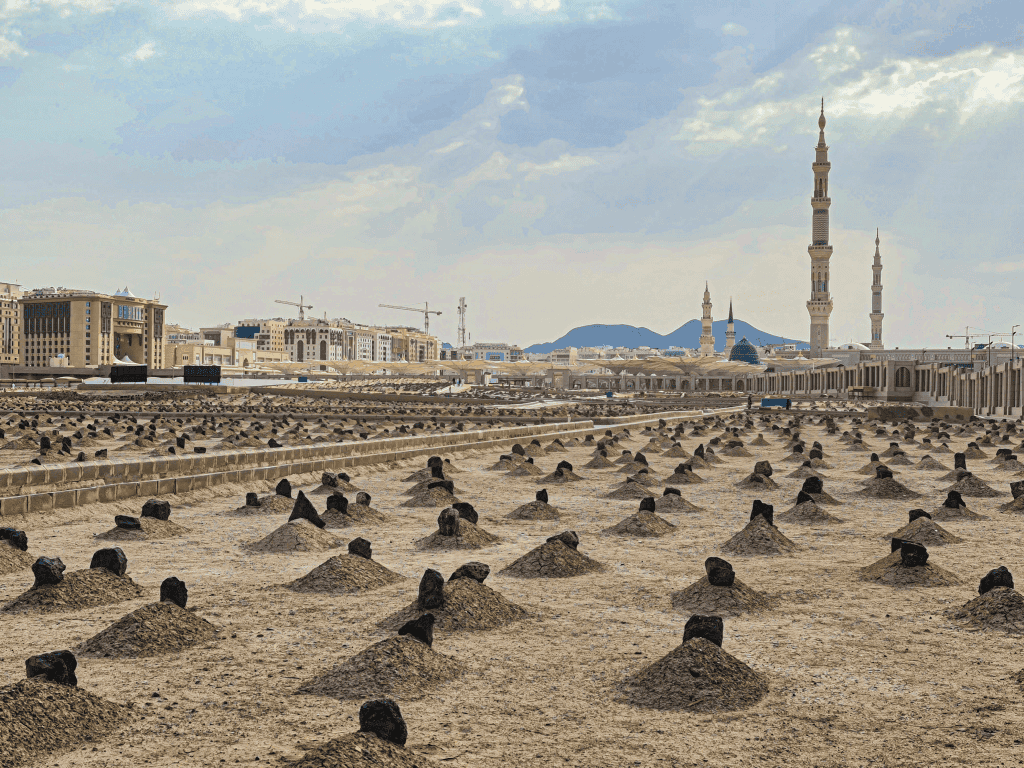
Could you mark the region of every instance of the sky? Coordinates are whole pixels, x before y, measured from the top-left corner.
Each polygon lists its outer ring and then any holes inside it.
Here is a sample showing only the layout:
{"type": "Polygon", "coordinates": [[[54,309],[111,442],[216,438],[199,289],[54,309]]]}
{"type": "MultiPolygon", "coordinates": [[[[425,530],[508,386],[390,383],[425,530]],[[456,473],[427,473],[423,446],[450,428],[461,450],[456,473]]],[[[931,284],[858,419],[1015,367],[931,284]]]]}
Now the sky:
{"type": "Polygon", "coordinates": [[[544,343],[579,325],[627,323],[666,333],[699,315],[705,280],[719,319],[732,299],[736,316],[771,334],[807,339],[812,170],[822,98],[830,148],[832,343],[867,340],[875,231],[881,232],[886,347],[962,346],[965,327],[1003,333],[1023,319],[1024,251],[1019,207],[1024,185],[1024,9],[1019,0],[418,0],[0,0],[0,281],[160,296],[171,321],[195,328],[253,317],[294,316],[294,308],[273,303],[305,297],[315,315],[366,323],[422,325],[422,315],[377,307],[381,303],[437,308],[430,331],[454,342],[459,297],[465,297],[473,342],[544,343]]]}

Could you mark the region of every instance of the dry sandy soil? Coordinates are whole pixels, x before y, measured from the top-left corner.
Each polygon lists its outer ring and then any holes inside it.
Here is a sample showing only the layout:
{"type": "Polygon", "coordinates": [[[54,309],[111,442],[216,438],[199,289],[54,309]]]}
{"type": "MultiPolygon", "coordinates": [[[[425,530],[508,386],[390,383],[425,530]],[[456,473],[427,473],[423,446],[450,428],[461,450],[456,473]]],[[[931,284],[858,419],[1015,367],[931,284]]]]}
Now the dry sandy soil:
{"type": "MultiPolygon", "coordinates": [[[[1004,495],[966,501],[985,521],[941,523],[964,543],[929,548],[930,562],[960,576],[963,586],[901,589],[858,579],[858,569],[890,553],[885,534],[902,527],[914,506],[932,510],[945,499],[943,473],[898,466],[897,478],[924,495],[913,501],[884,501],[858,496],[869,454],[849,452],[820,426],[803,426],[802,438],[825,444],[825,490],[842,503],[827,508],[839,525],[777,525],[801,550],[781,557],[723,555],[718,547],[746,524],[754,497],[773,504],[777,514],[791,507],[803,481],[784,476],[794,469],[781,439],[760,424],[742,438],[752,456],[697,470],[707,483],[680,486],[683,496],[704,509],[695,513],[658,512],[677,527],[663,538],[627,538],[600,533],[638,510],[638,502],[602,499],[626,477],[616,469],[584,469],[592,450],[577,448],[535,459],[546,474],[565,458],[585,480],[547,488],[562,521],[529,522],[504,519],[509,512],[535,497],[537,479],[486,471],[497,455],[452,455],[461,499],[475,504],[482,527],[502,540],[481,550],[419,551],[413,543],[435,531],[439,509],[405,508],[404,478],[423,463],[360,470],[351,483],[372,494],[372,505],[390,518],[373,526],[330,530],[344,541],[360,536],[372,541],[374,561],[409,578],[367,593],[323,595],[297,592],[282,587],[341,551],[257,555],[242,548],[283,524],[287,516],[226,514],[243,504],[245,488],[219,489],[231,497],[170,499],[173,520],[189,529],[181,538],[119,542],[129,559],[128,575],[145,588],[145,597],[114,605],[47,615],[0,613],[0,687],[24,678],[24,659],[39,652],[76,647],[126,614],[156,600],[160,581],[173,574],[188,584],[191,609],[221,630],[215,639],[182,652],[140,659],[79,658],[79,687],[113,702],[132,702],[142,716],[95,742],[39,763],[54,766],[268,765],[299,759],[306,750],[356,729],[359,702],[296,693],[300,687],[391,634],[376,623],[414,600],[419,578],[427,567],[448,575],[462,563],[477,559],[492,567],[486,584],[530,613],[511,627],[479,632],[436,633],[433,649],[465,664],[464,676],[399,700],[413,752],[454,768],[502,766],[996,766],[1024,764],[1024,696],[1015,676],[1024,666],[1024,638],[1003,631],[967,629],[944,613],[976,597],[979,577],[1002,563],[1024,581],[1024,516],[1000,513],[1011,478],[984,460],[969,461],[969,468],[1004,495]],[[770,693],[748,710],[714,714],[640,709],[616,699],[622,679],[679,646],[687,615],[673,610],[670,595],[701,578],[708,555],[725,556],[745,584],[773,598],[769,611],[725,619],[724,649],[767,677],[770,693]],[[610,567],[603,571],[567,579],[516,579],[497,572],[546,538],[568,528],[579,532],[579,550],[610,567]],[[765,493],[735,488],[759,459],[771,460],[779,488],[765,493]],[[749,445],[761,430],[770,445],[749,445]]],[[[32,554],[62,557],[70,572],[87,567],[120,504],[75,510],[64,519],[36,517],[14,523],[27,530],[32,554]]],[[[7,603],[33,584],[30,571],[0,576],[0,603],[7,603]]],[[[680,461],[649,453],[651,472],[665,479],[680,461]]],[[[881,453],[891,441],[864,428],[865,442],[881,453]]],[[[918,443],[902,446],[914,464],[925,452],[918,443]]],[[[648,437],[637,437],[622,447],[641,450],[648,437]]],[[[682,446],[691,452],[702,439],[687,437],[682,446]]],[[[977,436],[952,439],[955,451],[977,436]]],[[[952,467],[952,455],[935,456],[952,467]]]]}

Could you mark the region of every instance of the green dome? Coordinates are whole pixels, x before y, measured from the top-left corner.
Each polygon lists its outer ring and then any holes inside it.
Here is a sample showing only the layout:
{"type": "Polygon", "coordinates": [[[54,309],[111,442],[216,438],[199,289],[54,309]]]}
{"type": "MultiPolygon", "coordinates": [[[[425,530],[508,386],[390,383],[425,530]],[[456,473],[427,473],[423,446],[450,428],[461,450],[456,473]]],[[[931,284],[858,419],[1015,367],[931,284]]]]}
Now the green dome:
{"type": "Polygon", "coordinates": [[[745,337],[733,346],[729,359],[731,361],[743,362],[756,365],[761,363],[756,349],[745,337]]]}

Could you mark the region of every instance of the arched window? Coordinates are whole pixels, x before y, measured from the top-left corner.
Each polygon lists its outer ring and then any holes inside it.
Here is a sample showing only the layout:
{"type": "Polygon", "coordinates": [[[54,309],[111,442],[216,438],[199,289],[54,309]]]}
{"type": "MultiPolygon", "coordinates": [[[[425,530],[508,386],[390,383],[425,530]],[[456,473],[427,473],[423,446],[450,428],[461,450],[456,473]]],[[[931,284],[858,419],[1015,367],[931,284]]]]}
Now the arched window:
{"type": "Polygon", "coordinates": [[[909,369],[905,367],[901,367],[896,370],[895,377],[895,387],[905,387],[909,388],[911,385],[911,378],[909,369]]]}

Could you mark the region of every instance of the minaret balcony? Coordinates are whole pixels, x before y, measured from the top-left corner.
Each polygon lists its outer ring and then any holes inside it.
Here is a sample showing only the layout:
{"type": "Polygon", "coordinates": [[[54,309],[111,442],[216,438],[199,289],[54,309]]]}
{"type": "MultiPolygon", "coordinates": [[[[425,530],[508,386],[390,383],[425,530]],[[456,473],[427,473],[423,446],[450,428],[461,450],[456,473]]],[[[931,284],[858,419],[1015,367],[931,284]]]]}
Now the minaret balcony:
{"type": "Polygon", "coordinates": [[[831,256],[833,248],[828,244],[819,244],[815,243],[808,246],[809,254],[814,258],[827,258],[831,256]]]}
{"type": "Polygon", "coordinates": [[[831,201],[830,197],[812,197],[810,201],[811,201],[812,205],[819,204],[823,207],[827,207],[830,205],[831,201]]]}
{"type": "Polygon", "coordinates": [[[812,170],[826,170],[830,169],[831,165],[830,161],[813,161],[812,164],[812,170]]]}

